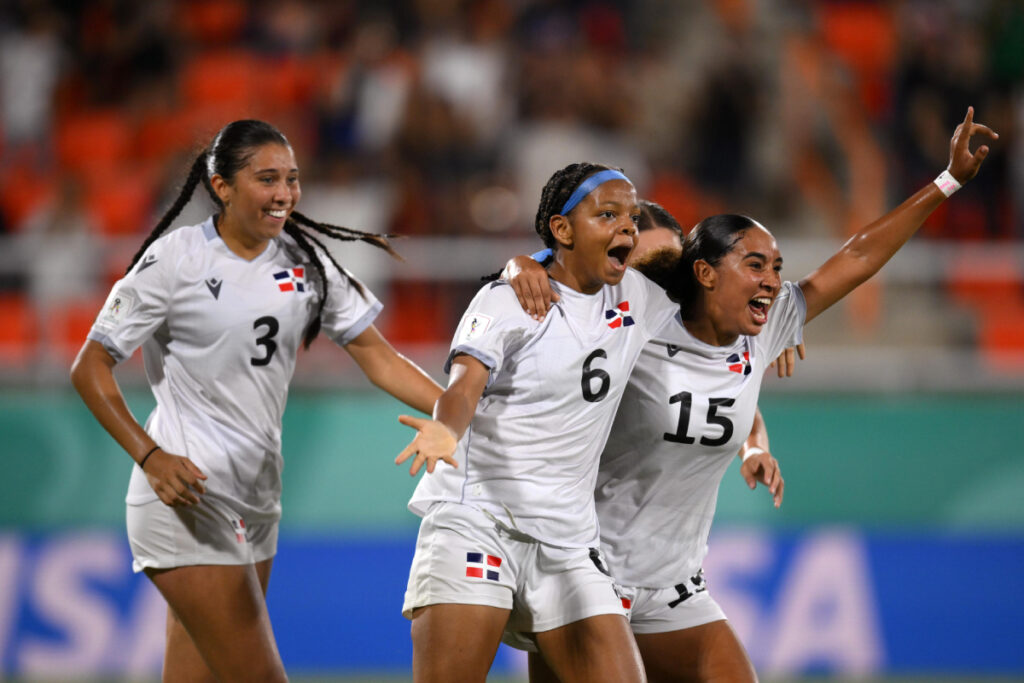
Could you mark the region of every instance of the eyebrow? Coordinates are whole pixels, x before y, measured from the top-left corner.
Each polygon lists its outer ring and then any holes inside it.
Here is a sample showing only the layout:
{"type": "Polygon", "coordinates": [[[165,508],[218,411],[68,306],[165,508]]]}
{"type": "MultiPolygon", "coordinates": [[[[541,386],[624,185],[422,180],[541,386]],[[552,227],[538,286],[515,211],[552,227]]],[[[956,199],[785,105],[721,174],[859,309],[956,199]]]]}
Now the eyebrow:
{"type": "MultiPolygon", "coordinates": [[[[767,261],[769,260],[767,256],[759,252],[749,252],[743,256],[743,260],[750,258],[758,258],[767,261]]],[[[774,262],[779,263],[783,263],[783,259],[780,255],[774,262]]]]}
{"type": "MultiPolygon", "coordinates": [[[[272,172],[279,172],[279,169],[272,167],[271,168],[257,169],[252,172],[255,174],[260,174],[272,172]]],[[[298,168],[292,168],[285,172],[289,173],[298,173],[298,168]]]]}

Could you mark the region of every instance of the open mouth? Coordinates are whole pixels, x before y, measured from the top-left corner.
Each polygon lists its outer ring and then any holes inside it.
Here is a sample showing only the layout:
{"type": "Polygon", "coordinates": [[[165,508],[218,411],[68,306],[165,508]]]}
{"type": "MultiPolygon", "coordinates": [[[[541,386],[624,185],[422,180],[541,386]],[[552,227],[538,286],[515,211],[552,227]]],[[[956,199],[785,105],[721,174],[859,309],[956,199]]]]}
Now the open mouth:
{"type": "Polygon", "coordinates": [[[629,246],[624,245],[622,246],[614,247],[608,251],[608,255],[609,259],[617,269],[624,269],[627,260],[633,249],[629,246]]]}
{"type": "Polygon", "coordinates": [[[764,324],[767,320],[768,311],[772,303],[772,298],[763,296],[756,297],[747,304],[754,320],[758,324],[764,324]]]}

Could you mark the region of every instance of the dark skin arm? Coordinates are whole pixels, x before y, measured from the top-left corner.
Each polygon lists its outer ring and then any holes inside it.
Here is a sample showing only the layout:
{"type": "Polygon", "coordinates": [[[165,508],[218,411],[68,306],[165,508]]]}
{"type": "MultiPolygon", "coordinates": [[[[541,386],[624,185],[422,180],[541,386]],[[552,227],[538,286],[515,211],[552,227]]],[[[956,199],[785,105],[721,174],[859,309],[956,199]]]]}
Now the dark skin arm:
{"type": "MultiPolygon", "coordinates": [[[[113,374],[116,362],[100,343],[90,340],[82,347],[72,366],[71,373],[72,384],[96,419],[137,464],[151,449],[158,445],[145,431],[130,412],[113,374]]],[[[198,494],[206,493],[202,481],[208,478],[193,462],[185,457],[169,453],[159,448],[146,458],[144,472],[150,485],[163,503],[173,506],[193,505],[199,502],[198,494]]]]}
{"type": "Polygon", "coordinates": [[[395,464],[401,464],[414,455],[409,474],[416,475],[425,462],[428,473],[432,473],[438,461],[442,460],[457,468],[454,453],[458,442],[472,420],[478,403],[486,386],[490,370],[478,360],[468,355],[458,355],[452,362],[449,385],[434,406],[433,420],[403,415],[398,418],[401,423],[417,429],[418,433],[411,443],[396,457],[395,464]]]}
{"type": "MultiPolygon", "coordinates": [[[[810,321],[876,273],[917,230],[925,219],[947,198],[933,182],[924,187],[893,210],[863,228],[846,242],[834,256],[800,282],[807,307],[806,323],[810,321]]],[[[963,121],[956,129],[950,143],[950,159],[948,170],[962,186],[975,177],[990,148],[983,144],[972,154],[969,144],[972,136],[979,133],[995,140],[999,136],[985,125],[973,123],[974,109],[970,107],[963,121]]]]}

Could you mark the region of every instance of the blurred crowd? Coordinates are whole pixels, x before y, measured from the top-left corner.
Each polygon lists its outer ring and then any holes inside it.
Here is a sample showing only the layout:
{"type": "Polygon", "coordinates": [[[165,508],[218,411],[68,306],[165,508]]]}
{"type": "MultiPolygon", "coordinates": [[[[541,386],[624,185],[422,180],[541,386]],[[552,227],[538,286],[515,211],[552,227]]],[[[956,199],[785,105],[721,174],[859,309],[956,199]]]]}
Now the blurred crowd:
{"type": "MultiPolygon", "coordinates": [[[[329,220],[331,207],[348,206],[359,228],[410,235],[530,236],[539,190],[552,171],[575,159],[621,165],[644,196],[664,204],[684,226],[721,211],[751,214],[780,235],[844,235],[927,183],[945,167],[950,133],[970,104],[1002,137],[979,177],[925,225],[926,239],[1020,241],[1024,235],[1024,161],[1019,132],[1024,123],[1024,4],[1017,0],[278,0],[7,0],[0,11],[0,232],[19,245],[18,257],[0,258],[0,318],[28,299],[34,312],[0,332],[0,346],[19,324],[45,334],[36,317],[71,300],[84,301],[73,331],[84,335],[96,304],[124,263],[124,253],[103,248],[118,237],[143,235],[177,190],[191,157],[224,123],[239,118],[269,119],[290,137],[299,160],[306,198],[329,220]]],[[[427,305],[446,296],[425,284],[393,283],[395,297],[427,305]]]]}

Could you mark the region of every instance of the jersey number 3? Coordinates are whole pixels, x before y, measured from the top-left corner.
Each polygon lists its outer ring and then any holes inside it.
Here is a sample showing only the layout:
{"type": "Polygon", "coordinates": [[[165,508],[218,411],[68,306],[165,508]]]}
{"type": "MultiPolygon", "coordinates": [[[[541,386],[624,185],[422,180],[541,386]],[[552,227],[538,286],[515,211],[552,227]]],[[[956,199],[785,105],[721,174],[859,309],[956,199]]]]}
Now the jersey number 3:
{"type": "Polygon", "coordinates": [[[252,366],[264,366],[268,365],[277,350],[278,346],[274,338],[279,330],[279,322],[274,316],[265,316],[255,320],[253,329],[258,331],[262,327],[266,327],[266,332],[256,339],[256,345],[264,347],[265,353],[264,357],[253,357],[249,360],[252,366]]]}
{"type": "MultiPolygon", "coordinates": [[[[734,429],[732,421],[728,417],[717,414],[718,407],[731,407],[736,400],[729,398],[710,398],[706,420],[708,424],[719,425],[722,429],[721,435],[712,439],[704,435],[700,439],[700,444],[707,446],[720,446],[728,442],[732,436],[734,429]]],[[[669,400],[669,404],[680,403],[680,409],[676,433],[664,433],[664,440],[672,442],[686,444],[691,444],[695,442],[695,437],[688,436],[688,432],[692,402],[692,393],[684,391],[671,396],[669,400]]]]}

